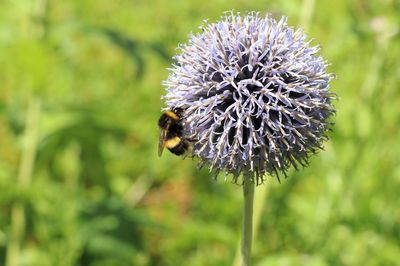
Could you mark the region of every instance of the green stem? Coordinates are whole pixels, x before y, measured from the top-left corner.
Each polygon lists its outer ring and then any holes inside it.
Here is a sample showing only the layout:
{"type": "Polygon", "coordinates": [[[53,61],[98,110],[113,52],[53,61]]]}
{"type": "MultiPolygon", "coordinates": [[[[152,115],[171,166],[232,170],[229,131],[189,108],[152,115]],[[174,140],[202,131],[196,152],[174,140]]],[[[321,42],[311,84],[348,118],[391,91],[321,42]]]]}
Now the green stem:
{"type": "MultiPolygon", "coordinates": [[[[261,221],[261,218],[264,207],[266,200],[269,184],[265,183],[257,187],[257,189],[253,192],[255,193],[254,198],[253,220],[253,235],[256,235],[261,221]]],[[[240,266],[241,243],[239,242],[237,246],[237,248],[235,256],[233,262],[232,266],[240,266]]]]}
{"type": "MultiPolygon", "coordinates": [[[[28,188],[31,182],[33,168],[36,152],[38,132],[38,123],[40,111],[40,102],[33,97],[30,98],[28,105],[25,125],[26,125],[24,137],[24,143],[16,182],[18,187],[23,191],[28,188]]],[[[6,256],[6,266],[14,266],[19,265],[21,243],[23,239],[25,232],[26,217],[25,216],[25,207],[23,202],[17,201],[11,206],[11,225],[6,256]]]]}
{"type": "Polygon", "coordinates": [[[241,266],[251,266],[251,250],[252,244],[253,222],[253,212],[254,190],[254,184],[250,178],[244,178],[243,191],[244,200],[243,207],[242,237],[241,248],[241,266]]]}
{"type": "Polygon", "coordinates": [[[315,4],[315,0],[304,0],[302,5],[302,9],[300,19],[300,24],[305,31],[308,31],[309,29],[312,18],[314,11],[315,4]]]}
{"type": "MultiPolygon", "coordinates": [[[[16,182],[16,186],[24,192],[31,184],[33,170],[36,153],[39,127],[39,118],[41,110],[40,100],[35,97],[33,91],[29,98],[25,122],[25,127],[23,143],[16,182]]],[[[25,203],[18,199],[11,205],[10,226],[10,230],[8,238],[5,266],[15,266],[20,265],[21,255],[21,245],[24,239],[26,223],[25,208],[25,203]]],[[[31,3],[32,7],[31,14],[23,20],[21,32],[25,38],[39,41],[44,38],[45,32],[45,25],[48,6],[48,0],[36,0],[31,3]]]]}

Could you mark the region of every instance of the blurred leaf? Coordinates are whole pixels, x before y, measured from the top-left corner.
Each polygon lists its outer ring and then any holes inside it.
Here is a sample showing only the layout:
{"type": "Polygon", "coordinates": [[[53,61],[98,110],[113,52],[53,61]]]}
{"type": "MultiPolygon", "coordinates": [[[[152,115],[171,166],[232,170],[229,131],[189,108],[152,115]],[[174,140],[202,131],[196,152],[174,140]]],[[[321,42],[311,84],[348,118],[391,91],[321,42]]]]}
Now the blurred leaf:
{"type": "Polygon", "coordinates": [[[104,28],[88,27],[87,31],[101,34],[105,35],[108,39],[125,52],[131,59],[133,63],[137,67],[136,74],[137,78],[143,78],[145,68],[147,63],[143,56],[143,50],[147,48],[148,49],[156,54],[162,59],[166,61],[170,61],[171,57],[166,51],[161,43],[153,42],[147,43],[139,41],[119,31],[112,29],[108,28],[104,28]]]}

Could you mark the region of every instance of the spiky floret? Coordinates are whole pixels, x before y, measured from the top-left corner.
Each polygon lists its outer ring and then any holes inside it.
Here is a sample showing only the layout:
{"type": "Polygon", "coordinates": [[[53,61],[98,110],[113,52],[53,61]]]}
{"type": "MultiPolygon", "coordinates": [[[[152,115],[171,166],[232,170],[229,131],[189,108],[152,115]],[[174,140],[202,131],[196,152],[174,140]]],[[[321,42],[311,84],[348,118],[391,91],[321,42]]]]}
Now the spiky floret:
{"type": "Polygon", "coordinates": [[[208,164],[212,170],[234,174],[234,182],[239,182],[237,178],[241,174],[250,178],[258,184],[263,182],[265,173],[274,174],[279,177],[280,172],[285,174],[290,166],[298,167],[307,165],[310,154],[317,152],[321,147],[322,142],[327,138],[326,133],[331,125],[330,118],[334,112],[332,101],[337,96],[329,90],[329,83],[333,75],[326,72],[327,62],[318,55],[319,46],[311,46],[310,41],[301,29],[297,30],[287,26],[287,18],[283,17],[278,22],[269,15],[263,17],[258,13],[252,12],[242,16],[238,13],[228,12],[218,22],[209,24],[206,22],[200,27],[201,33],[191,35],[189,43],[179,46],[180,53],[174,57],[175,62],[168,78],[164,83],[167,89],[166,99],[167,109],[180,108],[184,110],[183,121],[186,134],[194,141],[192,155],[200,158],[202,164],[208,164]]]}

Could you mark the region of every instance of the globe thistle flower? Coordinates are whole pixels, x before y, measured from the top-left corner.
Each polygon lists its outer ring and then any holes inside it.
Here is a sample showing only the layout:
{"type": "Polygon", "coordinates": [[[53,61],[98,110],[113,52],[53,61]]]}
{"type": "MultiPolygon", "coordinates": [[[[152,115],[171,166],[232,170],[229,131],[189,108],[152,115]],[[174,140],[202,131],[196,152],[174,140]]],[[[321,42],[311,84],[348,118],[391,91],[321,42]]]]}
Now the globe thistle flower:
{"type": "Polygon", "coordinates": [[[189,43],[178,46],[180,53],[174,57],[175,62],[168,79],[163,83],[168,92],[164,98],[168,109],[180,108],[183,112],[182,118],[185,134],[193,142],[192,157],[199,157],[202,165],[206,164],[216,172],[223,171],[233,175],[233,181],[240,184],[244,179],[237,179],[241,175],[258,184],[262,183],[266,173],[279,177],[279,172],[285,175],[290,165],[297,169],[308,164],[309,156],[322,148],[322,142],[327,139],[326,133],[332,125],[330,118],[335,111],[332,101],[337,96],[329,90],[329,83],[333,75],[326,72],[327,62],[318,55],[319,46],[311,46],[310,41],[301,29],[295,30],[287,25],[287,18],[283,17],[278,22],[269,15],[263,17],[258,13],[252,12],[242,17],[239,13],[228,12],[215,23],[208,24],[207,21],[200,27],[201,33],[190,35],[189,43]]]}

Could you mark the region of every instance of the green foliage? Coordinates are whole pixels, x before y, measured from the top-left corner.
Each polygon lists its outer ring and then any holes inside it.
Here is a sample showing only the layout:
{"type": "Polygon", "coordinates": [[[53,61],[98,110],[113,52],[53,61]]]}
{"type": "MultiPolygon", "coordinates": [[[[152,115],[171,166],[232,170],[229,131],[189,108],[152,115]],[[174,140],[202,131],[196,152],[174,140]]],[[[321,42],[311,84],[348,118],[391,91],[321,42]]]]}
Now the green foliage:
{"type": "Polygon", "coordinates": [[[167,77],[176,45],[185,41],[204,19],[216,20],[225,10],[259,10],[288,15],[290,25],[302,23],[302,9],[312,13],[307,33],[317,40],[337,77],[331,85],[338,94],[336,124],[325,150],[313,158],[310,167],[298,172],[292,171],[282,184],[271,178],[266,184],[270,186],[258,233],[255,237],[253,259],[255,265],[397,265],[400,252],[400,201],[398,195],[400,188],[400,94],[397,88],[400,81],[400,5],[395,1],[356,1],[316,2],[314,7],[302,7],[314,1],[238,1],[231,3],[224,1],[101,1],[7,0],[0,2],[0,237],[0,265],[13,266],[7,257],[13,245],[17,244],[18,265],[86,265],[91,266],[126,265],[231,265],[235,254],[241,223],[241,188],[224,181],[222,176],[216,183],[209,175],[206,169],[198,170],[194,161],[181,159],[166,152],[161,159],[157,157],[158,131],[156,124],[162,105],[160,97],[164,92],[160,82],[167,77]],[[22,218],[13,217],[19,206],[23,206],[22,218]],[[39,114],[36,122],[32,109],[39,114]],[[33,108],[32,102],[38,103],[38,110],[33,108]]]}

